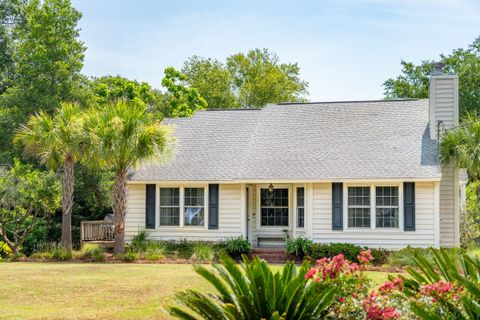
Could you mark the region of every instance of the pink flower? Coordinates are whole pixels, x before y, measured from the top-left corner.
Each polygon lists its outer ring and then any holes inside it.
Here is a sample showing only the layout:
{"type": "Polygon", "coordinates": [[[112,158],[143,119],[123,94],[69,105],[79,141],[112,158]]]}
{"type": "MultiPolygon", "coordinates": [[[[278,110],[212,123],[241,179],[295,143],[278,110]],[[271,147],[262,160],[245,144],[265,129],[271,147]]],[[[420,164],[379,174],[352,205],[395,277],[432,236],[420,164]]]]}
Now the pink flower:
{"type": "Polygon", "coordinates": [[[434,301],[446,298],[446,295],[453,294],[454,297],[458,298],[457,294],[463,289],[459,287],[455,287],[453,283],[449,282],[445,282],[444,280],[441,280],[432,284],[423,285],[420,291],[420,295],[432,297],[434,301]]]}
{"type": "Polygon", "coordinates": [[[357,257],[357,258],[361,263],[366,264],[373,260],[373,257],[371,253],[371,250],[367,250],[360,252],[360,253],[357,257]]]}
{"type": "Polygon", "coordinates": [[[314,268],[310,269],[305,275],[305,279],[308,279],[313,278],[313,277],[317,272],[318,271],[314,268]]]}
{"type": "Polygon", "coordinates": [[[366,319],[373,320],[391,320],[399,318],[400,316],[396,309],[392,307],[388,307],[382,308],[378,305],[377,296],[379,295],[375,292],[371,292],[368,297],[364,302],[364,309],[367,315],[366,319]]]}
{"type": "Polygon", "coordinates": [[[351,272],[355,272],[355,271],[359,270],[360,266],[356,263],[351,263],[349,266],[349,268],[351,272]]]}
{"type": "Polygon", "coordinates": [[[345,302],[345,297],[340,297],[339,300],[342,304],[343,303],[345,302]]]}

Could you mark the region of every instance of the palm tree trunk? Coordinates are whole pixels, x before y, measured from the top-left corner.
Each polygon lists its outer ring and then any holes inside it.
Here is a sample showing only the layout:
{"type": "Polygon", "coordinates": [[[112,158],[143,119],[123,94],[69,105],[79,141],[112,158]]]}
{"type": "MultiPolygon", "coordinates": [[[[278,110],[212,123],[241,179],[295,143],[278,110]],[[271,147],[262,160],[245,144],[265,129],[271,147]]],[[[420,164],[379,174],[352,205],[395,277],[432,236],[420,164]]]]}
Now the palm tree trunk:
{"type": "Polygon", "coordinates": [[[71,230],[72,218],[73,196],[74,184],[74,163],[72,157],[68,156],[65,160],[63,165],[62,188],[62,223],[61,246],[70,251],[72,250],[72,234],[71,230]]]}
{"type": "Polygon", "coordinates": [[[125,236],[124,221],[126,213],[127,207],[127,170],[119,170],[116,174],[115,179],[113,197],[113,206],[115,218],[115,233],[114,254],[124,253],[124,242],[125,236]]]}

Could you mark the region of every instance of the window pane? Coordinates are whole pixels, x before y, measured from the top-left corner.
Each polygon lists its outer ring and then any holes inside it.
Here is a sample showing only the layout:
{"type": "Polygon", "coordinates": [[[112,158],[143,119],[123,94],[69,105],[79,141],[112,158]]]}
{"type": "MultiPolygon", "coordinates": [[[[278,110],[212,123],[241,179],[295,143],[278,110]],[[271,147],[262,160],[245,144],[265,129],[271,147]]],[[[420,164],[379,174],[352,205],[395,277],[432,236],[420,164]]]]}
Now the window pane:
{"type": "Polygon", "coordinates": [[[304,226],[304,208],[298,208],[297,211],[297,218],[298,220],[297,225],[299,228],[303,228],[304,226]]]}
{"type": "Polygon", "coordinates": [[[187,226],[204,226],[204,208],[202,207],[186,207],[184,213],[184,225],[187,226]]]}
{"type": "Polygon", "coordinates": [[[351,206],[369,206],[370,204],[370,187],[349,187],[348,190],[348,205],[351,206]]]}
{"type": "Polygon", "coordinates": [[[376,187],[376,226],[383,228],[398,228],[399,224],[399,192],[398,187],[391,187],[387,186],[385,187],[376,187]]]}
{"type": "Polygon", "coordinates": [[[179,204],[179,188],[160,188],[160,206],[178,206],[179,204]]]}
{"type": "Polygon", "coordinates": [[[398,187],[376,187],[376,205],[379,206],[398,206],[399,201],[398,194],[398,187]]]}
{"type": "Polygon", "coordinates": [[[393,228],[398,228],[399,214],[399,209],[397,208],[377,208],[376,211],[376,227],[393,228]]]}
{"type": "Polygon", "coordinates": [[[185,188],[184,203],[185,206],[204,206],[204,188],[185,188]]]}
{"type": "Polygon", "coordinates": [[[260,189],[261,205],[261,216],[260,221],[262,226],[288,226],[288,205],[289,201],[288,196],[288,191],[287,187],[282,189],[274,189],[272,193],[269,192],[268,189],[260,189]]]}
{"type": "Polygon", "coordinates": [[[370,208],[349,208],[348,211],[348,226],[351,227],[370,227],[370,208]]]}
{"type": "Polygon", "coordinates": [[[303,187],[299,187],[298,189],[297,187],[297,206],[299,207],[303,207],[304,205],[304,189],[303,187]]]}
{"type": "Polygon", "coordinates": [[[178,226],[179,224],[179,212],[180,208],[178,207],[160,207],[160,220],[159,222],[160,226],[178,226]]]}

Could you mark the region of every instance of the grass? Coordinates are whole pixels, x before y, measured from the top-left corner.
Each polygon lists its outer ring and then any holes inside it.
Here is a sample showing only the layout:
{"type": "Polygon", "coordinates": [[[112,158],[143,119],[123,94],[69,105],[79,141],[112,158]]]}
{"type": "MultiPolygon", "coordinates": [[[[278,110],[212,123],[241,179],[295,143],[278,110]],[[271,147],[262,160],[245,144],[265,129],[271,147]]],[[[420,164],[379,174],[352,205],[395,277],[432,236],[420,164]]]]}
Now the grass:
{"type": "MultiPolygon", "coordinates": [[[[27,263],[18,262],[0,264],[0,282],[2,286],[0,293],[0,319],[130,319],[134,318],[145,319],[169,319],[163,308],[172,303],[175,292],[189,288],[193,288],[206,291],[212,289],[208,283],[194,273],[191,265],[183,264],[176,265],[166,264],[114,264],[72,263],[27,263]]],[[[369,272],[368,274],[377,285],[386,280],[388,274],[380,272],[369,272]]]]}

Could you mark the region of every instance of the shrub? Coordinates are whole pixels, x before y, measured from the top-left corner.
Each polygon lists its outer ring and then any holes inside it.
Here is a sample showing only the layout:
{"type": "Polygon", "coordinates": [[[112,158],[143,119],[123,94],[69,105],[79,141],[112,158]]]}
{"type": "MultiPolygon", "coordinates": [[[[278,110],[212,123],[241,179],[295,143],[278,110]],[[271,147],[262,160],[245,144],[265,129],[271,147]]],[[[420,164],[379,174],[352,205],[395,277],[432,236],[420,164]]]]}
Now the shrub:
{"type": "Polygon", "coordinates": [[[371,253],[373,257],[373,258],[372,262],[377,265],[382,265],[386,263],[387,263],[388,260],[391,253],[391,252],[385,249],[377,248],[371,248],[371,253]]]}
{"type": "Polygon", "coordinates": [[[299,237],[292,239],[288,239],[286,243],[286,252],[289,254],[293,254],[298,258],[302,258],[307,255],[310,251],[313,244],[313,242],[311,239],[300,237],[299,237]]]}
{"type": "Polygon", "coordinates": [[[66,261],[71,260],[72,258],[72,252],[62,247],[57,247],[51,252],[53,260],[66,261]]]}
{"type": "Polygon", "coordinates": [[[0,258],[4,259],[5,258],[9,258],[13,256],[13,254],[9,246],[5,243],[1,241],[0,242],[0,258]]]}
{"type": "Polygon", "coordinates": [[[364,272],[365,266],[373,260],[370,250],[360,252],[356,259],[360,264],[345,259],[343,254],[339,254],[331,258],[325,257],[317,260],[315,266],[310,269],[306,274],[306,278],[312,279],[315,283],[320,283],[335,289],[335,299],[331,306],[323,316],[336,319],[357,319],[365,318],[362,306],[362,302],[367,296],[371,282],[366,276],[364,272]]]}
{"type": "Polygon", "coordinates": [[[226,244],[226,250],[231,256],[236,258],[241,256],[243,254],[247,254],[251,252],[252,251],[252,247],[249,241],[242,236],[239,236],[241,237],[227,239],[226,244]]]}
{"type": "Polygon", "coordinates": [[[149,238],[150,232],[144,229],[138,232],[132,239],[131,244],[131,250],[135,252],[142,252],[146,251],[147,247],[151,241],[147,238],[149,238]]]}
{"type": "Polygon", "coordinates": [[[357,245],[346,243],[333,243],[327,244],[313,243],[310,250],[308,254],[313,260],[317,260],[323,258],[332,258],[337,255],[343,254],[346,259],[353,262],[358,262],[357,257],[361,251],[367,249],[361,247],[357,245]]]}
{"type": "Polygon", "coordinates": [[[251,262],[245,257],[241,266],[229,257],[224,255],[221,259],[221,265],[215,264],[210,268],[199,266],[194,267],[196,272],[216,288],[216,293],[204,293],[194,290],[188,290],[177,294],[176,298],[181,306],[173,306],[169,308],[170,315],[182,319],[196,319],[200,318],[209,319],[317,319],[330,305],[333,299],[333,288],[314,283],[305,278],[307,270],[305,265],[298,270],[292,262],[286,264],[282,270],[274,273],[265,261],[256,258],[251,262]]]}
{"type": "MultiPolygon", "coordinates": [[[[435,251],[428,248],[416,248],[408,246],[408,247],[402,249],[397,251],[394,251],[389,255],[388,262],[393,266],[403,267],[408,266],[414,266],[416,263],[416,256],[422,255],[428,262],[432,263],[434,258],[433,253],[435,251]]],[[[444,253],[448,255],[452,261],[458,261],[458,259],[463,252],[463,249],[453,248],[445,248],[444,253]]]]}
{"type": "Polygon", "coordinates": [[[200,243],[195,243],[193,247],[193,253],[190,259],[195,262],[201,263],[204,262],[210,262],[213,260],[214,256],[214,250],[211,244],[207,243],[203,243],[199,242],[200,243]]]}
{"type": "Polygon", "coordinates": [[[123,261],[124,262],[133,262],[137,260],[138,258],[137,252],[129,251],[116,255],[115,257],[119,260],[123,261]]]}
{"type": "Polygon", "coordinates": [[[184,240],[180,241],[163,241],[160,243],[164,244],[166,251],[167,254],[171,255],[175,258],[178,258],[189,259],[193,253],[193,247],[194,243],[192,242],[188,242],[187,240],[184,240]]]}
{"type": "Polygon", "coordinates": [[[401,275],[397,278],[392,277],[375,291],[371,292],[368,298],[364,302],[365,311],[370,319],[480,319],[480,311],[478,307],[480,300],[480,292],[478,288],[478,280],[480,276],[480,259],[473,259],[466,253],[461,254],[456,261],[452,260],[452,251],[458,255],[458,251],[429,249],[413,250],[409,250],[412,256],[413,266],[407,268],[408,276],[401,275]]]}
{"type": "Polygon", "coordinates": [[[165,246],[163,243],[157,242],[150,242],[147,246],[145,251],[142,255],[143,258],[150,261],[156,261],[161,260],[165,258],[165,246]]]}
{"type": "Polygon", "coordinates": [[[46,243],[48,240],[49,230],[47,222],[42,218],[38,224],[33,227],[31,234],[28,235],[22,245],[22,251],[25,255],[30,256],[36,249],[37,244],[42,243],[46,243]]]}
{"type": "Polygon", "coordinates": [[[83,245],[79,253],[79,258],[88,260],[93,261],[104,261],[106,257],[105,250],[103,247],[97,244],[86,244],[84,245],[83,245]]]}

